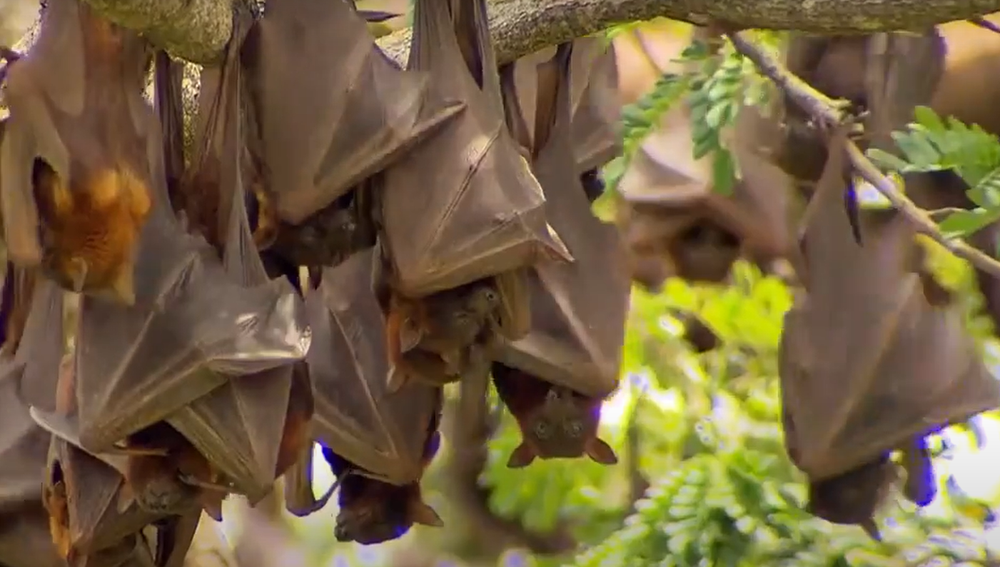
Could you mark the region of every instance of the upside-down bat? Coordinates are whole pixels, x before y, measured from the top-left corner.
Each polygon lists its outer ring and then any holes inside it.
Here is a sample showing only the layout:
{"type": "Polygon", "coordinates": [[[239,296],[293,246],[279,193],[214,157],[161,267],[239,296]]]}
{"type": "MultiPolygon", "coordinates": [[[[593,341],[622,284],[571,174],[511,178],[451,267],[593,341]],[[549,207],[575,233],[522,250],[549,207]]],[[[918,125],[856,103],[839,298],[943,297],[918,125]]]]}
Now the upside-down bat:
{"type": "Polygon", "coordinates": [[[420,478],[423,470],[423,451],[429,426],[438,410],[440,390],[416,381],[403,385],[399,391],[391,395],[387,392],[388,359],[383,341],[377,340],[384,332],[379,306],[371,290],[369,279],[373,251],[369,250],[353,256],[337,267],[323,269],[319,287],[306,294],[306,309],[313,334],[313,345],[306,357],[314,396],[313,434],[318,442],[364,471],[366,475],[392,484],[403,485],[420,478]]]}
{"type": "Polygon", "coordinates": [[[625,256],[615,227],[598,220],[590,210],[590,204],[573,166],[569,96],[571,44],[559,46],[553,60],[537,66],[539,88],[535,100],[525,100],[517,90],[513,79],[515,62],[501,70],[508,124],[512,133],[531,154],[535,174],[546,191],[546,216],[553,227],[561,236],[576,260],[571,263],[541,263],[530,269],[528,281],[531,297],[531,329],[525,338],[504,345],[496,355],[499,362],[555,385],[571,389],[585,395],[604,399],[616,387],[630,285],[625,268],[625,256]],[[522,106],[536,106],[534,134],[529,146],[524,135],[530,129],[523,119],[522,106]]]}
{"type": "MultiPolygon", "coordinates": [[[[419,479],[400,486],[368,477],[356,469],[354,464],[347,461],[325,446],[322,452],[340,484],[338,497],[339,511],[334,535],[339,542],[353,541],[366,545],[374,544],[403,537],[414,524],[441,527],[443,522],[436,512],[422,500],[419,479]]],[[[440,443],[439,418],[435,416],[426,432],[427,438],[423,447],[422,466],[426,468],[438,451],[440,443]]]]}
{"type": "MultiPolygon", "coordinates": [[[[299,422],[291,422],[292,428],[286,431],[285,424],[290,402],[294,359],[289,358],[281,365],[258,372],[233,376],[221,387],[185,405],[167,417],[166,421],[190,441],[207,460],[207,464],[254,505],[272,488],[285,433],[294,434],[296,443],[307,444],[309,439],[299,422]]],[[[252,169],[246,147],[242,108],[244,103],[238,54],[239,41],[244,25],[239,25],[218,76],[203,76],[202,91],[202,143],[207,145],[200,167],[218,169],[213,182],[219,205],[228,208],[215,211],[212,221],[218,225],[217,234],[224,237],[215,243],[222,248],[226,276],[238,285],[249,288],[270,286],[274,289],[295,289],[285,278],[272,284],[255,246],[246,209],[244,182],[253,182],[252,169]]],[[[284,307],[304,318],[301,301],[295,291],[294,300],[284,307]]],[[[217,494],[225,494],[226,486],[220,486],[217,479],[202,483],[204,490],[218,489],[217,494]]],[[[291,446],[283,460],[290,462],[300,454],[301,447],[291,446]]],[[[293,419],[307,422],[311,416],[294,413],[293,419]]],[[[309,395],[309,387],[300,392],[309,395]]],[[[248,12],[242,20],[247,25],[248,12]]]]}
{"type": "MultiPolygon", "coordinates": [[[[388,166],[381,174],[380,204],[375,205],[381,252],[385,256],[386,272],[392,292],[407,298],[416,299],[543,261],[556,262],[573,259],[556,233],[546,222],[544,194],[506,129],[495,58],[482,1],[423,0],[414,6],[414,27],[408,69],[427,73],[437,97],[460,99],[467,108],[442,128],[388,166]]],[[[510,303],[516,306],[527,299],[512,299],[510,303]]]]}
{"type": "MultiPolygon", "coordinates": [[[[860,523],[871,533],[870,518],[886,481],[878,471],[890,466],[881,464],[890,450],[903,448],[908,474],[907,496],[919,504],[933,498],[926,452],[916,437],[925,435],[929,427],[942,427],[1000,404],[1000,390],[985,368],[954,307],[943,302],[922,277],[914,227],[894,210],[863,210],[858,217],[866,239],[864,249],[853,242],[849,215],[840,204],[846,179],[846,130],[840,127],[833,135],[828,160],[805,215],[799,272],[806,289],[786,315],[779,354],[786,445],[792,461],[810,477],[816,513],[834,521],[860,523]]],[[[906,120],[902,113],[886,107],[892,103],[882,95],[893,90],[889,82],[871,87],[866,96],[872,112],[872,141],[884,147],[895,122],[906,120]]],[[[905,70],[899,68],[882,76],[905,80],[905,70]]],[[[921,73],[920,66],[906,61],[911,73],[921,73]]],[[[922,182],[919,177],[907,182],[915,184],[922,182]]]]}
{"type": "Polygon", "coordinates": [[[619,461],[612,448],[597,436],[603,398],[585,396],[563,386],[553,385],[519,370],[495,363],[492,368],[493,382],[500,398],[515,418],[522,433],[522,441],[510,456],[506,466],[513,468],[528,466],[536,458],[573,458],[585,456],[596,462],[607,465],[615,464],[619,461]]]}
{"type": "Polygon", "coordinates": [[[6,79],[6,98],[11,113],[0,150],[0,205],[4,214],[4,237],[12,263],[27,267],[38,266],[64,288],[130,304],[134,302],[133,270],[139,235],[152,207],[147,165],[142,90],[149,59],[146,42],[135,33],[119,27],[96,15],[90,7],[76,0],[52,0],[44,9],[37,41],[28,52],[9,67],[6,79]]]}
{"type": "Polygon", "coordinates": [[[266,175],[265,184],[272,197],[279,219],[297,225],[403,154],[463,109],[460,102],[430,95],[429,76],[401,70],[378,49],[362,18],[347,2],[313,2],[309,0],[274,0],[249,32],[241,56],[253,109],[251,120],[255,123],[252,152],[260,159],[266,175]]]}

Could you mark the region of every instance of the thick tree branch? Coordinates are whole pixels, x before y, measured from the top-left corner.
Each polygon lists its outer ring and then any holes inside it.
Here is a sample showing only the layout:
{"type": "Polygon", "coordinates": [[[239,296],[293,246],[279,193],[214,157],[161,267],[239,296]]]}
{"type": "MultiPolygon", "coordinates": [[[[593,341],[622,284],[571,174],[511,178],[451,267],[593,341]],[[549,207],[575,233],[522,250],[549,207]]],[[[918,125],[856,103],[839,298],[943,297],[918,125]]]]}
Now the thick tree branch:
{"type": "MultiPolygon", "coordinates": [[[[500,62],[508,62],[542,48],[601,31],[616,23],[645,20],[661,16],[703,25],[716,20],[724,20],[736,27],[780,29],[822,33],[857,33],[924,28],[939,22],[971,18],[1000,10],[1000,0],[518,0],[495,0],[490,7],[491,26],[500,62]]],[[[175,56],[198,63],[215,60],[231,34],[231,0],[84,0],[112,21],[144,33],[175,56]]],[[[398,31],[378,41],[396,62],[405,63],[409,45],[409,31],[398,31]]]]}
{"type": "MultiPolygon", "coordinates": [[[[928,213],[898,190],[894,182],[880,172],[855,143],[848,141],[847,148],[848,158],[859,176],[869,183],[880,193],[887,198],[894,208],[907,218],[916,228],[918,232],[930,238],[957,256],[968,261],[978,268],[1000,279],[1000,263],[961,240],[946,238],[928,213]]],[[[835,102],[813,88],[790,72],[774,57],[739,33],[728,34],[736,50],[752,61],[761,73],[770,79],[799,107],[824,127],[831,131],[845,118],[835,102]]]]}

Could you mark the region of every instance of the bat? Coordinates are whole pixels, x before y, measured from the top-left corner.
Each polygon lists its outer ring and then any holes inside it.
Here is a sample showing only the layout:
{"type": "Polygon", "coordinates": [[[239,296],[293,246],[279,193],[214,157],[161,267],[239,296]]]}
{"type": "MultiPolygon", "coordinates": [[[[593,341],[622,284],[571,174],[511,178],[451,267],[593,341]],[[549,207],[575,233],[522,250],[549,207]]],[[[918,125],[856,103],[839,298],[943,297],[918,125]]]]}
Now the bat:
{"type": "MultiPolygon", "coordinates": [[[[620,137],[616,130],[622,105],[618,90],[618,73],[614,47],[595,37],[587,37],[574,40],[571,64],[573,78],[570,89],[574,152],[579,171],[582,175],[597,169],[621,153],[620,137]]],[[[513,70],[516,89],[524,100],[534,100],[539,87],[536,67],[550,60],[557,49],[549,46],[519,59],[513,70]]],[[[533,145],[534,132],[520,132],[515,136],[524,147],[530,149],[533,145]]],[[[535,124],[535,109],[533,105],[523,105],[521,109],[526,124],[535,124]]]]}
{"type": "Polygon", "coordinates": [[[585,455],[593,461],[607,465],[615,464],[619,461],[611,447],[597,436],[603,398],[584,396],[566,387],[553,385],[519,370],[495,363],[492,368],[493,382],[500,398],[515,418],[522,434],[522,442],[515,448],[507,462],[508,468],[520,468],[528,465],[536,458],[577,458],[585,455]]]}
{"type": "Polygon", "coordinates": [[[637,269],[645,265],[647,287],[658,288],[666,276],[675,275],[690,281],[721,282],[727,277],[733,263],[743,254],[764,258],[784,257],[789,245],[786,222],[790,183],[788,175],[759,154],[775,134],[776,126],[751,107],[744,107],[737,116],[729,149],[739,165],[741,178],[737,180],[730,196],[721,195],[713,189],[709,158],[678,160],[677,155],[692,155],[689,116],[684,112],[668,115],[661,129],[647,138],[636,153],[618,186],[623,199],[617,221],[637,269]]]}
{"type": "Polygon", "coordinates": [[[616,228],[596,218],[574,168],[571,140],[570,101],[568,85],[572,84],[571,61],[572,45],[564,44],[558,48],[556,57],[547,64],[538,66],[539,84],[553,87],[539,88],[535,101],[524,101],[517,91],[511,65],[500,70],[508,121],[512,132],[529,131],[519,107],[536,104],[534,136],[531,150],[533,171],[546,193],[546,214],[548,221],[566,244],[575,260],[571,263],[543,262],[531,268],[527,282],[531,300],[531,325],[529,333],[522,339],[505,343],[497,352],[496,361],[557,386],[571,389],[585,396],[603,398],[612,392],[617,384],[627,305],[630,289],[623,248],[616,228]]]}
{"type": "Polygon", "coordinates": [[[460,99],[466,109],[438,131],[384,169],[381,175],[376,214],[381,254],[385,255],[385,275],[392,292],[409,299],[417,299],[543,261],[566,262],[573,260],[557,234],[546,222],[545,195],[504,124],[503,105],[483,2],[454,2],[450,0],[426,0],[415,4],[413,40],[407,69],[427,75],[438,96],[460,99]],[[413,182],[418,177],[423,189],[415,193],[413,182]]]}
{"type": "MultiPolygon", "coordinates": [[[[340,483],[338,502],[340,510],[338,514],[334,533],[337,540],[343,542],[354,541],[367,546],[402,537],[415,524],[437,527],[443,526],[442,518],[422,499],[419,479],[400,486],[358,474],[355,465],[337,455],[329,447],[323,447],[323,454],[340,483]]],[[[440,435],[438,431],[440,415],[438,410],[428,427],[422,455],[422,467],[426,468],[436,454],[440,445],[440,435]]]]}
{"type": "Polygon", "coordinates": [[[833,523],[859,525],[874,540],[881,541],[881,536],[874,520],[874,516],[879,506],[886,500],[895,477],[895,468],[889,460],[887,452],[873,460],[834,477],[820,481],[809,481],[807,512],[833,523]]]}
{"type": "Polygon", "coordinates": [[[364,476],[399,486],[418,480],[422,474],[425,442],[439,405],[440,389],[416,381],[405,384],[397,393],[390,395],[387,390],[389,363],[383,341],[377,340],[384,333],[382,316],[370,285],[370,267],[375,251],[369,250],[354,255],[336,268],[324,268],[318,288],[306,293],[306,310],[313,335],[313,345],[306,357],[314,398],[313,434],[315,440],[361,471],[364,476]]]}
{"type": "Polygon", "coordinates": [[[431,94],[428,75],[401,70],[378,49],[364,21],[346,1],[275,0],[251,29],[240,51],[251,103],[252,153],[260,159],[263,170],[267,172],[265,183],[279,219],[296,226],[399,157],[444,124],[454,119],[465,107],[460,102],[431,94]]]}
{"type": "MultiPolygon", "coordinates": [[[[257,372],[232,377],[221,387],[183,406],[167,417],[166,421],[193,445],[208,461],[198,475],[183,473],[193,483],[201,487],[203,496],[208,497],[214,491],[214,502],[204,503],[214,517],[218,515],[221,496],[227,493],[228,482],[254,505],[270,492],[275,477],[290,400],[293,364],[304,357],[303,353],[296,359],[286,358],[284,364],[257,372]],[[220,484],[219,479],[227,479],[227,484],[220,484]]],[[[219,203],[227,206],[229,210],[215,211],[220,231],[225,230],[226,237],[221,241],[226,277],[249,289],[270,287],[280,293],[295,289],[287,279],[281,278],[281,287],[272,284],[255,246],[243,196],[247,194],[242,181],[253,179],[240,110],[243,106],[237,38],[231,45],[220,74],[214,81],[202,84],[204,122],[203,143],[218,149],[218,154],[204,161],[219,170],[214,184],[219,194],[219,203]],[[214,102],[206,103],[206,97],[214,97],[214,102]]],[[[304,322],[303,306],[296,290],[294,300],[288,306],[304,322]]],[[[285,468],[300,452],[299,447],[292,447],[285,468]]],[[[297,443],[306,443],[309,437],[296,430],[297,443]]],[[[296,413],[293,417],[307,422],[311,416],[296,413]]],[[[303,393],[311,394],[307,386],[303,393]]],[[[297,428],[303,423],[292,423],[297,428]]]]}
{"type": "Polygon", "coordinates": [[[45,7],[36,44],[6,70],[6,99],[11,112],[0,152],[0,207],[4,212],[4,236],[11,262],[23,267],[39,267],[63,288],[126,304],[135,302],[134,265],[139,235],[152,207],[147,168],[142,93],[149,55],[146,42],[136,34],[112,24],[76,0],[54,0],[45,7]]]}
{"type": "MultiPolygon", "coordinates": [[[[237,27],[222,65],[202,68],[194,140],[195,150],[191,166],[185,169],[171,197],[175,210],[182,211],[189,222],[189,227],[222,252],[230,228],[228,220],[232,206],[229,201],[234,197],[228,189],[223,189],[223,176],[233,174],[224,172],[234,155],[241,165],[245,185],[235,196],[245,203],[253,241],[259,250],[266,248],[277,238],[278,224],[277,214],[270,196],[265,189],[259,160],[252,156],[245,140],[238,142],[239,148],[230,148],[237,119],[243,131],[242,116],[238,110],[245,106],[240,72],[239,49],[252,23],[252,17],[248,10],[241,10],[237,18],[237,27]]],[[[168,82],[162,90],[163,97],[174,99],[163,106],[175,109],[167,118],[170,124],[184,124],[180,99],[181,93],[169,87],[168,82]]],[[[182,145],[173,150],[174,155],[182,150],[182,145]]],[[[177,128],[164,126],[164,132],[177,128]]]]}
{"type": "Polygon", "coordinates": [[[981,362],[971,338],[964,331],[961,315],[952,307],[932,305],[914,262],[916,257],[913,227],[892,210],[861,210],[860,223],[867,240],[864,248],[856,246],[850,234],[850,223],[844,208],[837,206],[845,184],[845,131],[835,133],[829,161],[807,209],[800,244],[803,265],[800,274],[806,290],[786,315],[779,353],[779,369],[785,418],[786,445],[793,461],[814,483],[834,478],[867,464],[925,434],[929,426],[945,426],[1000,404],[1000,390],[981,362]]]}

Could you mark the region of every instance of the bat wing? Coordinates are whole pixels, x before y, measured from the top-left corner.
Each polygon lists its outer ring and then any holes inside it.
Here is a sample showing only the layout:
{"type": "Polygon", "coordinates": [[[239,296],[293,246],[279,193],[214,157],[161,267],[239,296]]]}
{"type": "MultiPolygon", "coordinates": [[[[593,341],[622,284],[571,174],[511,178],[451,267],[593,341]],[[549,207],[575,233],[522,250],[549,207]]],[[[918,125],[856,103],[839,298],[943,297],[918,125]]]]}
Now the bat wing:
{"type": "Polygon", "coordinates": [[[53,490],[54,485],[60,482],[65,486],[69,523],[68,527],[71,546],[77,553],[88,554],[113,546],[129,535],[135,533],[162,517],[142,510],[133,502],[123,511],[119,511],[119,493],[123,485],[124,479],[119,472],[98,459],[58,438],[53,437],[50,446],[43,491],[53,490]]]}
{"type": "Polygon", "coordinates": [[[183,515],[170,517],[154,528],[156,533],[154,554],[156,567],[183,567],[188,552],[192,544],[201,519],[201,510],[195,510],[183,515]]]}
{"type": "Polygon", "coordinates": [[[463,3],[457,10],[469,10],[468,18],[450,16],[448,0],[431,0],[417,3],[414,14],[414,29],[409,68],[428,72],[435,89],[466,104],[467,109],[438,132],[388,167],[384,172],[381,210],[386,251],[392,262],[394,287],[405,295],[419,297],[530,264],[542,258],[570,259],[565,247],[546,223],[543,192],[505,127],[499,83],[482,2],[463,3]],[[413,179],[421,179],[419,192],[415,190],[413,179]],[[472,51],[463,58],[463,46],[472,51]]]}
{"type": "Polygon", "coordinates": [[[531,279],[532,291],[532,329],[525,338],[506,346],[500,361],[536,375],[545,380],[572,388],[591,396],[606,396],[616,387],[630,286],[621,245],[616,228],[599,220],[592,214],[589,202],[573,166],[570,112],[571,46],[563,45],[552,62],[559,78],[554,91],[547,96],[540,88],[538,115],[550,121],[549,135],[543,138],[536,127],[535,142],[543,144],[534,165],[535,174],[547,193],[546,214],[552,226],[561,236],[575,259],[572,263],[546,263],[535,266],[531,279]]]}
{"type": "Polygon", "coordinates": [[[163,160],[167,187],[172,194],[183,174],[185,166],[184,161],[183,74],[183,64],[172,61],[168,54],[163,50],[156,52],[154,81],[155,89],[154,103],[159,119],[163,141],[163,160]]]}
{"type": "Polygon", "coordinates": [[[572,137],[575,157],[579,173],[602,166],[622,152],[620,137],[616,131],[622,107],[618,91],[618,72],[613,43],[606,45],[604,38],[588,37],[573,41],[571,98],[572,102],[572,137]]]}
{"type": "Polygon", "coordinates": [[[308,0],[275,0],[247,37],[242,56],[255,109],[255,118],[259,131],[260,155],[276,198],[279,216],[288,223],[299,224],[393,160],[459,112],[462,104],[428,97],[428,76],[401,70],[378,49],[364,21],[347,2],[312,2],[308,0]]]}
{"type": "Polygon", "coordinates": [[[435,411],[437,389],[409,381],[399,392],[389,395],[387,390],[388,359],[381,338],[384,334],[381,312],[370,286],[370,270],[373,252],[369,250],[353,256],[337,267],[325,269],[318,293],[311,293],[307,300],[316,345],[307,356],[315,397],[314,432],[319,442],[364,470],[374,478],[401,485],[420,478],[423,468],[423,449],[435,411]]]}
{"type": "MultiPolygon", "coordinates": [[[[292,364],[304,357],[304,348],[285,356],[282,364],[260,372],[233,377],[221,387],[181,408],[167,420],[243,492],[253,505],[265,496],[273,484],[292,383],[292,364]]],[[[235,48],[227,58],[214,112],[215,123],[209,128],[221,133],[220,162],[224,164],[220,176],[222,191],[226,193],[229,210],[222,218],[228,225],[223,261],[227,277],[242,287],[272,289],[281,300],[293,300],[292,323],[304,329],[303,305],[285,277],[272,283],[266,272],[253,240],[245,207],[243,177],[247,165],[243,160],[245,145],[241,120],[240,73],[235,48]]]]}
{"type": "Polygon", "coordinates": [[[62,293],[53,283],[40,279],[37,283],[23,336],[13,359],[0,360],[0,428],[0,514],[40,499],[39,471],[45,464],[48,434],[36,425],[29,414],[28,400],[38,399],[50,402],[55,399],[56,383],[59,373],[58,365],[62,355],[62,293]]]}

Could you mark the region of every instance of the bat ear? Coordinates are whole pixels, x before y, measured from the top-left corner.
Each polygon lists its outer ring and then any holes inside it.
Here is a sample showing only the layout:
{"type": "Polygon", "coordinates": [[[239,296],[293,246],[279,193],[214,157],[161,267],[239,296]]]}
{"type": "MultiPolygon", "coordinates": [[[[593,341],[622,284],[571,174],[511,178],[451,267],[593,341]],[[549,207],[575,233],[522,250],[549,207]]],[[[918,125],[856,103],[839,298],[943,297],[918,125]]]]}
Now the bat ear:
{"type": "Polygon", "coordinates": [[[410,503],[408,511],[408,518],[412,523],[417,524],[434,527],[441,527],[444,525],[442,520],[435,510],[425,503],[417,498],[415,498],[410,503]]]}
{"type": "Polygon", "coordinates": [[[522,468],[530,464],[535,458],[535,452],[528,443],[522,442],[511,454],[507,463],[507,468],[522,468]]]}
{"type": "Polygon", "coordinates": [[[387,393],[392,394],[398,392],[405,384],[408,378],[407,374],[396,365],[393,365],[389,370],[387,380],[387,393]]]}
{"type": "Polygon", "coordinates": [[[407,319],[402,322],[399,329],[400,353],[404,354],[416,348],[419,344],[423,337],[423,330],[415,324],[411,320],[407,319]]]}
{"type": "Polygon", "coordinates": [[[222,507],[223,495],[214,491],[206,489],[201,489],[198,500],[206,514],[207,514],[213,519],[218,522],[222,522],[222,507]]]}
{"type": "Polygon", "coordinates": [[[604,441],[597,437],[593,437],[586,445],[585,452],[589,458],[598,463],[606,465],[618,464],[618,459],[612,448],[604,441]]]}
{"type": "Polygon", "coordinates": [[[134,305],[135,301],[134,276],[134,267],[130,265],[124,265],[116,276],[111,289],[114,298],[125,305],[130,306],[134,305]]]}

